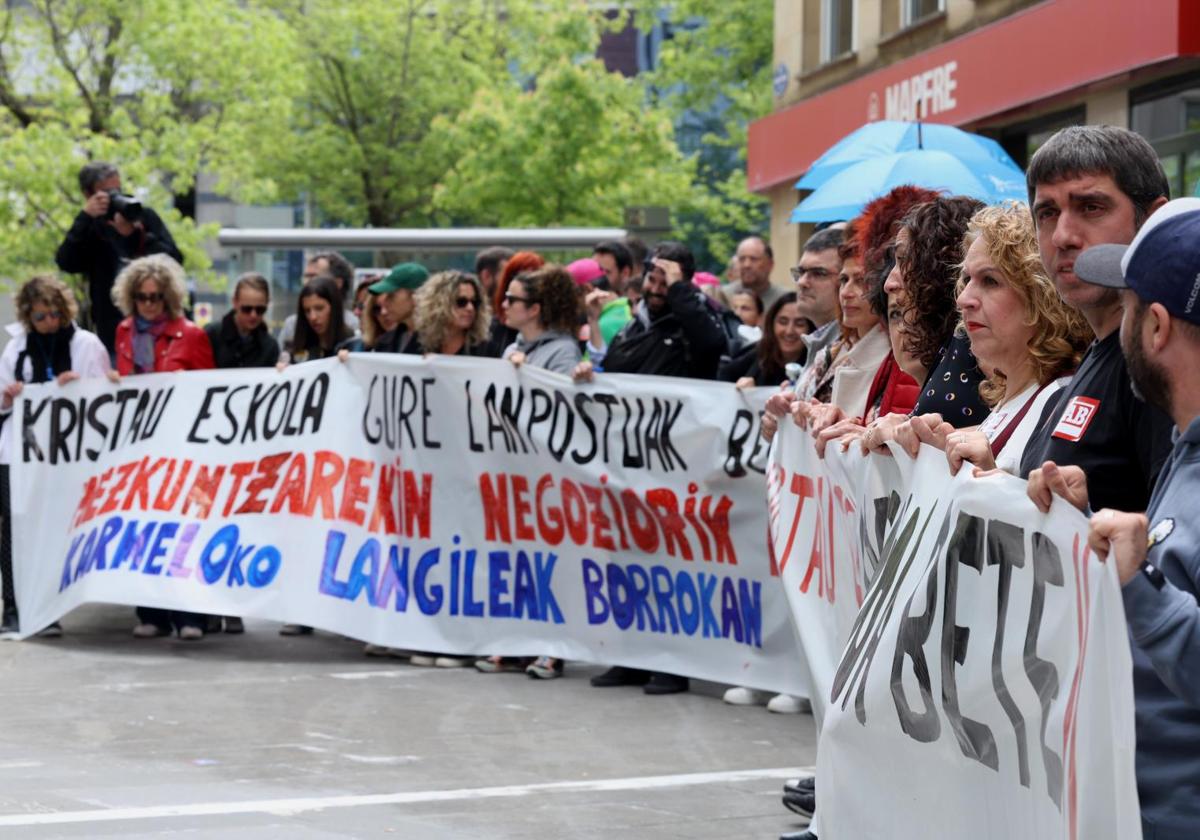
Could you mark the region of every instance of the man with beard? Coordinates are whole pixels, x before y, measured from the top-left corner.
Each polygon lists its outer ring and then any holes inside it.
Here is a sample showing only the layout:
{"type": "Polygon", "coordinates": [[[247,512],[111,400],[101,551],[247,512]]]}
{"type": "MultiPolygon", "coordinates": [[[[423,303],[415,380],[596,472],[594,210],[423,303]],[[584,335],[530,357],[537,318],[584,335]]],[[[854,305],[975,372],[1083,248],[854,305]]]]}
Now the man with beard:
{"type": "MultiPolygon", "coordinates": [[[[1200,352],[1200,198],[1186,198],[1164,204],[1148,220],[1130,246],[1102,245],[1084,250],[1074,263],[1077,279],[1120,295],[1123,309],[1119,330],[1120,347],[1134,388],[1145,401],[1171,416],[1174,446],[1155,485],[1145,514],[1103,508],[1091,518],[1089,543],[1099,556],[1116,563],[1133,651],[1137,748],[1136,771],[1144,835],[1161,840],[1193,838],[1200,823],[1200,755],[1194,749],[1200,738],[1200,523],[1196,516],[1196,495],[1200,487],[1200,379],[1196,375],[1200,352]]],[[[1082,508],[1089,507],[1085,488],[1073,499],[1082,508]]]]}
{"type": "Polygon", "coordinates": [[[1106,243],[1128,244],[1149,215],[1165,203],[1170,190],[1155,151],[1142,137],[1128,130],[1106,126],[1076,126],[1060,130],[1035,153],[1027,171],[1028,188],[1042,263],[1065,303],[1078,309],[1097,337],[1058,401],[1048,404],[1039,429],[1033,434],[1021,460],[1021,475],[1029,479],[1028,492],[1041,509],[1048,509],[1051,491],[1074,502],[1084,490],[1095,508],[1108,507],[1130,511],[1145,511],[1151,488],[1170,449],[1170,420],[1162,411],[1134,397],[1117,336],[1123,313],[1118,291],[1082,282],[1074,272],[1075,262],[1084,249],[1106,243]]]}
{"type": "MultiPolygon", "coordinates": [[[[579,363],[573,374],[576,381],[591,381],[594,365],[605,372],[647,374],[705,379],[715,379],[720,358],[727,348],[725,333],[703,294],[692,282],[694,258],[685,246],[676,242],[662,242],[657,245],[647,261],[641,301],[636,306],[633,317],[616,335],[608,347],[589,346],[590,360],[579,363]]],[[[686,677],[619,666],[591,678],[594,687],[641,685],[645,694],[658,695],[688,691],[689,681],[686,677]]]]}

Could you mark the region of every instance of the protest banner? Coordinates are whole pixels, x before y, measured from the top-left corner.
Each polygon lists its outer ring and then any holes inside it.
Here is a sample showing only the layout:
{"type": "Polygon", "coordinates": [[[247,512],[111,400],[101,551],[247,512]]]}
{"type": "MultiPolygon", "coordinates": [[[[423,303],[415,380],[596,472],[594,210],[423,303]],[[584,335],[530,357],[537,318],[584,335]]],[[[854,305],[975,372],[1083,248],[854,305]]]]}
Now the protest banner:
{"type": "Polygon", "coordinates": [[[790,616],[766,549],[765,460],[757,422],[764,395],[737,391],[731,385],[654,377],[604,376],[583,387],[548,371],[489,360],[380,354],[272,369],[165,374],[25,388],[9,422],[16,424],[12,461],[15,576],[23,628],[34,631],[85,602],[110,602],[304,623],[391,647],[463,654],[544,655],[645,668],[805,695],[790,616]]]}
{"type": "Polygon", "coordinates": [[[810,434],[785,422],[772,449],[769,472],[770,523],[774,548],[812,679],[814,707],[821,725],[817,770],[820,837],[964,838],[1128,838],[1141,836],[1134,768],[1134,728],[1131,659],[1116,572],[1087,551],[1087,519],[1060,499],[1044,516],[1025,495],[1025,482],[1006,474],[974,478],[969,467],[951,478],[944,453],[924,445],[916,461],[897,449],[889,456],[828,447],[825,460],[817,457],[810,434]]]}

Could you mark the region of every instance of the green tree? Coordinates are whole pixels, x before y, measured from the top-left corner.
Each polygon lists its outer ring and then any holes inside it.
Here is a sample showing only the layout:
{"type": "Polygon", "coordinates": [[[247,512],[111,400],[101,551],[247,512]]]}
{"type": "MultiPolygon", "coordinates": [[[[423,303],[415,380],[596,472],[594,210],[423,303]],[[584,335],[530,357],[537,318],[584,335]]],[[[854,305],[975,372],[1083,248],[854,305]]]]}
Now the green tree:
{"type": "Polygon", "coordinates": [[[487,225],[540,226],[620,225],[624,207],[642,204],[681,205],[689,196],[692,169],[674,145],[670,120],[665,113],[646,108],[643,86],[618,74],[607,72],[598,60],[575,62],[562,58],[542,71],[532,89],[522,90],[516,78],[479,92],[471,106],[454,119],[439,123],[439,144],[455,152],[455,161],[436,188],[435,205],[449,216],[487,225]]]}
{"type": "Polygon", "coordinates": [[[764,232],[768,224],[765,199],[747,191],[745,172],[748,123],[769,113],[772,105],[771,64],[772,59],[773,5],[769,2],[731,3],[724,0],[644,0],[634,4],[634,23],[645,30],[653,19],[667,20],[672,37],[663,42],[657,67],[644,78],[650,90],[674,115],[677,127],[701,134],[693,156],[696,168],[695,187],[687,204],[676,208],[677,223],[700,259],[723,264],[732,253],[739,237],[750,232],[764,232]]]}
{"type": "Polygon", "coordinates": [[[596,13],[581,0],[555,0],[551,2],[474,0],[309,0],[286,17],[308,50],[301,67],[305,85],[293,114],[289,143],[281,149],[276,169],[295,194],[306,194],[326,219],[350,225],[421,226],[449,221],[435,208],[434,194],[445,173],[465,154],[471,155],[493,139],[489,135],[459,136],[450,144],[443,126],[482,102],[510,100],[515,79],[537,77],[551,62],[551,56],[586,53],[595,37],[596,13]]]}
{"type": "Polygon", "coordinates": [[[190,192],[201,169],[217,175],[219,188],[246,201],[273,196],[276,185],[260,175],[259,161],[294,99],[294,86],[289,68],[296,54],[294,37],[274,11],[233,0],[144,0],[135,4],[113,0],[34,0],[27,4],[6,4],[0,15],[0,151],[7,165],[0,170],[0,189],[8,200],[0,203],[0,278],[19,281],[31,271],[52,268],[55,249],[83,203],[75,175],[86,160],[107,159],[121,167],[126,185],[138,188],[164,216],[193,274],[206,277],[209,263],[202,241],[213,233],[167,207],[171,195],[190,192]]]}

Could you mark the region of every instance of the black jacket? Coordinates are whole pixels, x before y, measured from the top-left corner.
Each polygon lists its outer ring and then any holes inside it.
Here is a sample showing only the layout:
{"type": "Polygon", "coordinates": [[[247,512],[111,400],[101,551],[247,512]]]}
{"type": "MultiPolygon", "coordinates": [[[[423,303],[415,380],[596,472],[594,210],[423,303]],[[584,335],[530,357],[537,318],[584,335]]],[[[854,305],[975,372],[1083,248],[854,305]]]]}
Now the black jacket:
{"type": "Polygon", "coordinates": [[[702,293],[689,282],[679,281],[668,287],[666,311],[656,318],[648,319],[640,311],[614,337],[603,360],[603,371],[613,373],[632,373],[706,379],[715,379],[722,354],[727,352],[727,339],[721,324],[702,293]]]}
{"type": "Polygon", "coordinates": [[[161,253],[169,255],[182,265],[183,258],[161,218],[150,208],[145,207],[140,222],[143,228],[124,238],[103,218],[94,218],[80,210],[56,253],[56,262],[61,271],[87,276],[91,306],[90,315],[95,331],[107,348],[113,352],[116,326],[124,317],[111,301],[111,290],[117,274],[131,260],[152,254],[161,253]]]}
{"type": "Polygon", "coordinates": [[[244,341],[239,334],[234,319],[234,312],[229,312],[218,322],[209,324],[204,328],[212,347],[216,368],[245,368],[274,366],[280,358],[280,347],[263,322],[244,341]]]}

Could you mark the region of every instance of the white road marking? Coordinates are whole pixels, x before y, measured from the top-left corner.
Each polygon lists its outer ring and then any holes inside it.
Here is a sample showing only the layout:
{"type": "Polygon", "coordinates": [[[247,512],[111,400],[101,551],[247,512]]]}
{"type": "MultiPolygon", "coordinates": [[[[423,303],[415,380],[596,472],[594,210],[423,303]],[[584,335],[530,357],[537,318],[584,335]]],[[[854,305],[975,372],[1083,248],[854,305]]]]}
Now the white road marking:
{"type": "Polygon", "coordinates": [[[325,809],[414,804],[463,800],[521,797],[536,794],[606,792],[695,786],[767,779],[781,783],[784,778],[808,775],[814,771],[812,767],[774,768],[535,784],[342,796],[199,803],[172,805],[0,815],[0,826],[19,826],[76,824],[183,817],[197,817],[257,813],[284,816],[325,809]]]}

